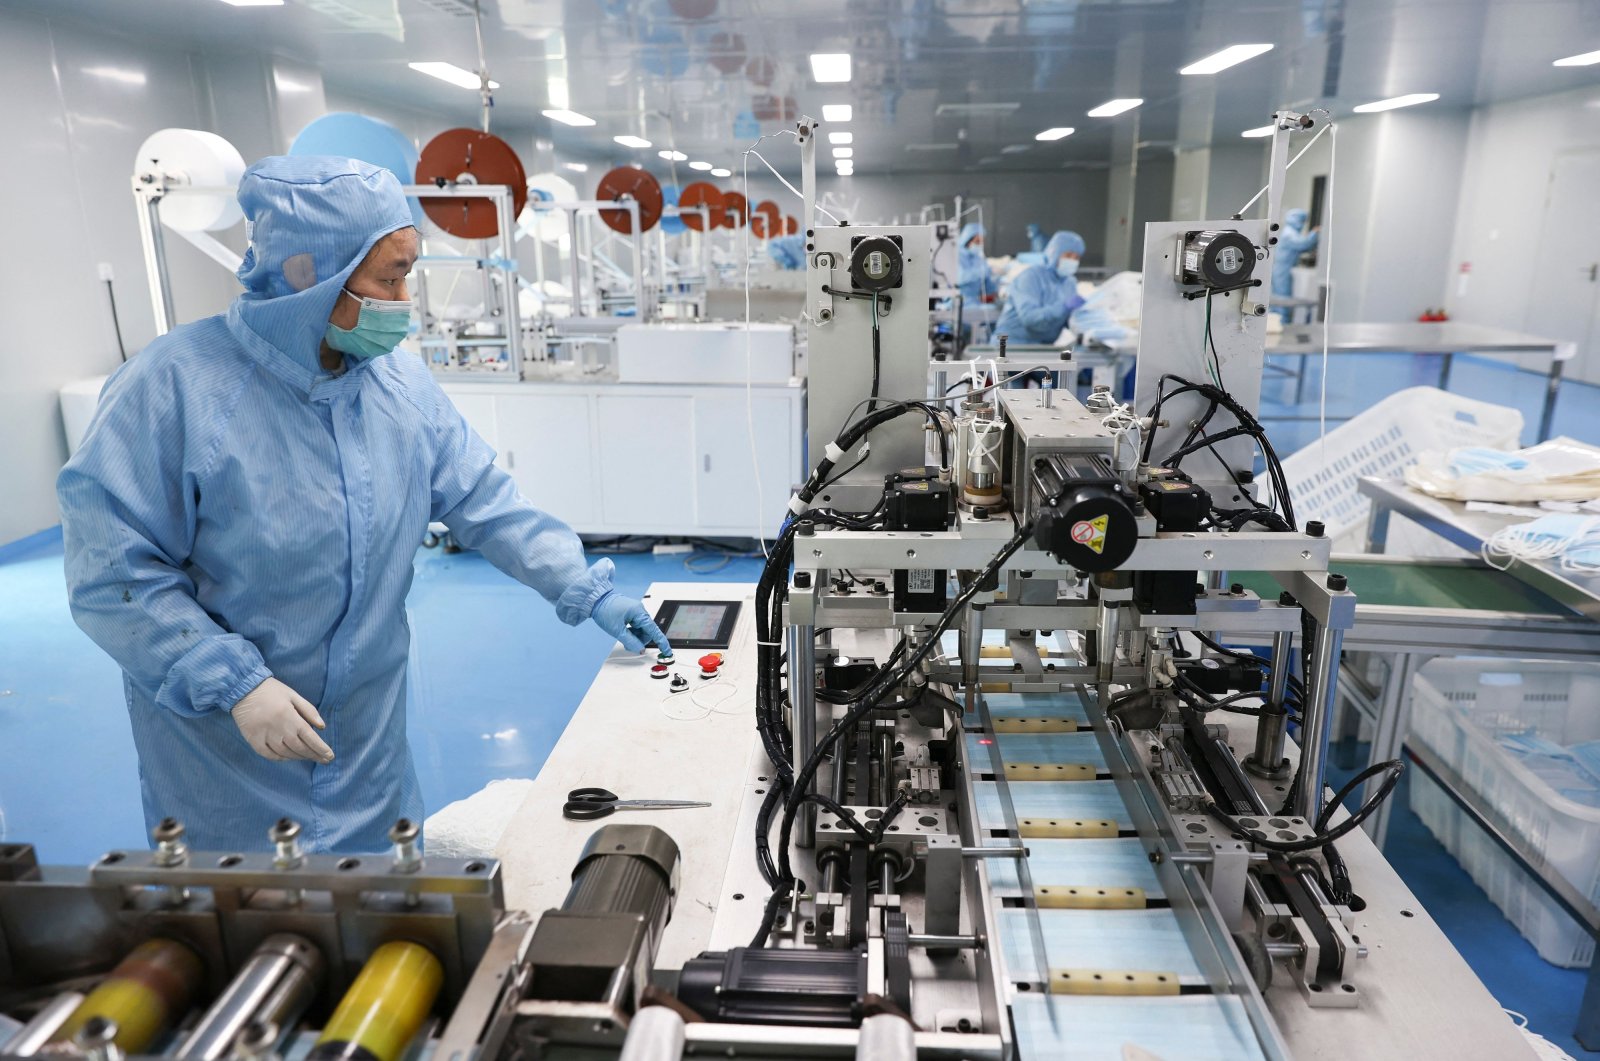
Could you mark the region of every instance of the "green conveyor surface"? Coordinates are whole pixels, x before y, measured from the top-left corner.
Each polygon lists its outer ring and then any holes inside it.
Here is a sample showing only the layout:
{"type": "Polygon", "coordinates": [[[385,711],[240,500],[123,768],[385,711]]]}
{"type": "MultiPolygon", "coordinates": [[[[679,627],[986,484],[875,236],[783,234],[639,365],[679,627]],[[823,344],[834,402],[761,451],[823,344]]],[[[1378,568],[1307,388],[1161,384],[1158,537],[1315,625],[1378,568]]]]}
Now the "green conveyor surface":
{"type": "MultiPolygon", "coordinates": [[[[1509,574],[1489,568],[1430,563],[1425,560],[1406,564],[1338,559],[1330,565],[1330,570],[1347,576],[1350,589],[1357,595],[1358,604],[1506,612],[1514,614],[1568,616],[1573,612],[1509,574]]],[[[1281,590],[1276,581],[1264,572],[1231,572],[1230,578],[1267,599],[1276,598],[1281,590]]]]}

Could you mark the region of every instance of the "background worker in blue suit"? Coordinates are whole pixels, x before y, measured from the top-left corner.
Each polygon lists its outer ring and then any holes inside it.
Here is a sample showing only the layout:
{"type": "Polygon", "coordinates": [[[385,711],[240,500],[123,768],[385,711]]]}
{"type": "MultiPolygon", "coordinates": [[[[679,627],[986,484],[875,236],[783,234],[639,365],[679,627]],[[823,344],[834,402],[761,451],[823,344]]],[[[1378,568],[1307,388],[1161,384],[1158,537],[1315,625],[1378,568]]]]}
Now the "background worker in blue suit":
{"type": "Polygon", "coordinates": [[[984,228],[980,222],[970,222],[961,229],[958,239],[958,279],[957,286],[968,305],[991,301],[998,291],[998,283],[983,252],[984,228]]]}
{"type": "Polygon", "coordinates": [[[1027,251],[1033,253],[1043,253],[1046,242],[1046,238],[1040,226],[1036,223],[1028,223],[1026,230],[1029,245],[1027,251]]]}
{"type": "Polygon", "coordinates": [[[272,822],[293,817],[311,851],[379,851],[396,819],[424,817],[405,730],[409,629],[404,608],[415,553],[431,519],[444,522],[458,540],[553,602],[560,618],[573,626],[589,618],[631,649],[668,644],[642,605],[612,590],[610,560],[588,565],[576,535],[523,498],[417,357],[390,353],[410,328],[411,308],[406,280],[418,253],[418,237],[400,185],[390,172],[345,158],[267,158],[246,170],[238,194],[251,228],[251,245],[237,274],[247,290],[221,315],[187,324],[156,340],[110,378],[83,445],[59,476],[68,584],[74,619],[123,668],[147,822],[177,816],[196,849],[263,849],[272,822]]]}
{"type": "Polygon", "coordinates": [[[1075,232],[1063,230],[1055,232],[1046,245],[1043,264],[1032,265],[1014,279],[1009,289],[1005,306],[994,328],[994,336],[1008,335],[1011,343],[1053,344],[1066,324],[1070,315],[1084,300],[1077,294],[1076,275],[1079,263],[1086,248],[1083,239],[1075,232]]]}
{"type": "Polygon", "coordinates": [[[790,271],[802,269],[805,264],[804,236],[796,235],[772,238],[768,243],[768,255],[781,269],[790,271]]]}
{"type": "MultiPolygon", "coordinates": [[[[1305,231],[1310,216],[1304,208],[1293,208],[1285,213],[1283,226],[1273,251],[1271,286],[1273,295],[1288,297],[1293,295],[1293,282],[1292,271],[1300,256],[1318,246],[1319,234],[1318,230],[1305,231]]],[[[1275,311],[1287,322],[1293,313],[1291,307],[1275,307],[1275,311]]]]}

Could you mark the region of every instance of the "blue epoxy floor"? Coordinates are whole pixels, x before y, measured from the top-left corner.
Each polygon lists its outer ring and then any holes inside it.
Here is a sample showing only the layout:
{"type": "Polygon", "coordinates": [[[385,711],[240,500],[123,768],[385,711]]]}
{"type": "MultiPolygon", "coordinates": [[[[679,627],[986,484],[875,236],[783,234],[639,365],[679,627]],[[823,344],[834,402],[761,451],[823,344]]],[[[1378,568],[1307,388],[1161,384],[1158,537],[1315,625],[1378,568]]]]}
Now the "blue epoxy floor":
{"type": "MultiPolygon", "coordinates": [[[[479,556],[424,551],[410,601],[414,633],[410,731],[425,799],[430,810],[470,794],[495,778],[530,776],[538,770],[610,648],[608,640],[591,627],[565,628],[539,597],[501,575],[479,556]]],[[[47,862],[85,862],[106,849],[144,841],[135,762],[117,669],[70,621],[62,581],[59,531],[0,548],[0,840],[35,842],[47,862]]],[[[1581,1053],[1571,1034],[1584,975],[1545,964],[1406,808],[1404,789],[1399,791],[1387,853],[1402,876],[1504,1006],[1528,1015],[1534,1028],[1575,1055],[1581,1053]]],[[[1334,358],[1329,384],[1329,414],[1348,414],[1401,387],[1434,382],[1437,364],[1376,355],[1334,358]]],[[[1523,409],[1531,442],[1545,380],[1488,360],[1457,358],[1451,390],[1523,409]]],[[[1306,405],[1288,406],[1293,383],[1271,378],[1265,383],[1263,417],[1285,455],[1316,438],[1316,423],[1273,421],[1273,415],[1315,415],[1319,365],[1312,359],[1306,405]]],[[[1555,432],[1600,443],[1600,388],[1568,383],[1562,389],[1555,432]]],[[[680,556],[617,556],[619,588],[637,595],[652,581],[691,581],[680,556]]],[[[760,563],[740,558],[709,578],[754,582],[760,563]]]]}
{"type": "MultiPolygon", "coordinates": [[[[478,554],[424,550],[418,554],[416,580],[409,600],[414,640],[408,726],[426,806],[430,812],[499,778],[535,776],[613,644],[590,623],[575,629],[559,623],[547,602],[497,571],[478,554]]],[[[31,841],[46,862],[85,863],[109,848],[144,843],[136,763],[118,668],[71,622],[63,581],[59,530],[0,549],[0,711],[0,841],[31,841]]],[[[709,580],[754,582],[759,576],[759,561],[738,558],[710,576],[686,571],[683,556],[615,555],[617,588],[636,597],[652,582],[709,580]]]]}

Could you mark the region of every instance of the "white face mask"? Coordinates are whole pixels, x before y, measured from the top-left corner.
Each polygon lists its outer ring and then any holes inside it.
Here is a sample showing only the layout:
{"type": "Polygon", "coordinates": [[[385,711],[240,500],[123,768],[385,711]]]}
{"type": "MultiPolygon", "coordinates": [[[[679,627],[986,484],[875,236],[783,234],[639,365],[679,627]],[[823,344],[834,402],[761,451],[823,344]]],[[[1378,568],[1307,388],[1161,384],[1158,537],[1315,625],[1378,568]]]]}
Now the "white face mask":
{"type": "Polygon", "coordinates": [[[1064,256],[1058,260],[1056,267],[1056,272],[1059,277],[1066,279],[1074,277],[1079,268],[1079,260],[1074,258],[1064,256]]]}

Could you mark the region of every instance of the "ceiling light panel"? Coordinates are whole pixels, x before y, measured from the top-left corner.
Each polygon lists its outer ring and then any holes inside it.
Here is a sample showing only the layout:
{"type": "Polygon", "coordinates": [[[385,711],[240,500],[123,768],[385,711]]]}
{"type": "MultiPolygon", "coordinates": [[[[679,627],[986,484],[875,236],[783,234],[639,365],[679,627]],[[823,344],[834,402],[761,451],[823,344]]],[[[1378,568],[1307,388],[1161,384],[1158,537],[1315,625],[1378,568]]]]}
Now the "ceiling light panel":
{"type": "Polygon", "coordinates": [[[1600,50],[1596,50],[1555,60],[1552,65],[1560,67],[1584,66],[1600,64],[1600,50]]]}
{"type": "Polygon", "coordinates": [[[696,160],[689,163],[690,168],[699,171],[708,171],[714,168],[712,164],[704,161],[696,160]]]}
{"type": "Polygon", "coordinates": [[[732,170],[725,168],[713,168],[710,172],[713,177],[723,178],[732,177],[732,170]]]}
{"type": "Polygon", "coordinates": [[[832,149],[832,154],[835,159],[849,159],[853,158],[853,147],[836,147],[832,149]]]}
{"type": "Polygon", "coordinates": [[[1072,134],[1075,130],[1071,127],[1053,127],[1042,131],[1036,135],[1035,139],[1039,141],[1053,141],[1061,139],[1072,134]]]}
{"type": "Polygon", "coordinates": [[[821,108],[824,122],[841,123],[852,122],[853,112],[852,104],[826,104],[821,108]]]}
{"type": "Polygon", "coordinates": [[[1358,113],[1376,113],[1421,104],[1439,99],[1439,93],[1414,93],[1377,101],[1357,106],[1352,109],[1358,113]]]}
{"type": "Polygon", "coordinates": [[[1245,130],[1240,135],[1247,138],[1254,138],[1271,136],[1276,128],[1272,125],[1268,125],[1245,130]]]}
{"type": "Polygon", "coordinates": [[[814,80],[820,83],[841,83],[850,82],[852,75],[852,65],[850,53],[812,53],[809,58],[814,80]]]}
{"type": "Polygon", "coordinates": [[[669,161],[685,161],[689,158],[685,153],[678,151],[669,149],[658,151],[658,156],[663,159],[669,161]]]}
{"type": "Polygon", "coordinates": [[[995,115],[1008,114],[1017,110],[1021,106],[1018,101],[1002,102],[941,103],[936,108],[936,116],[960,115],[995,115]]]}
{"type": "Polygon", "coordinates": [[[848,145],[853,143],[853,133],[846,131],[841,132],[829,132],[828,137],[829,143],[833,145],[848,145]]]}
{"type": "Polygon", "coordinates": [[[652,147],[651,141],[632,135],[619,135],[613,137],[614,142],[620,145],[627,147],[641,149],[652,147]]]}
{"type": "MultiPolygon", "coordinates": [[[[411,69],[459,87],[476,90],[480,87],[480,79],[478,74],[447,62],[427,61],[429,62],[412,62],[408,64],[411,69]]],[[[499,83],[490,80],[490,89],[499,89],[499,83]]]]}
{"type": "Polygon", "coordinates": [[[1108,101],[1087,112],[1087,116],[1094,117],[1110,117],[1118,115],[1138,107],[1144,102],[1142,98],[1116,98],[1108,101]]]}
{"type": "Polygon", "coordinates": [[[1223,49],[1180,69],[1180,75],[1212,75],[1272,50],[1274,45],[1267,43],[1260,44],[1236,44],[1223,49]]]}
{"type": "Polygon", "coordinates": [[[596,121],[590,117],[574,111],[562,109],[547,109],[540,112],[547,118],[573,127],[586,127],[595,125],[596,121]]]}

